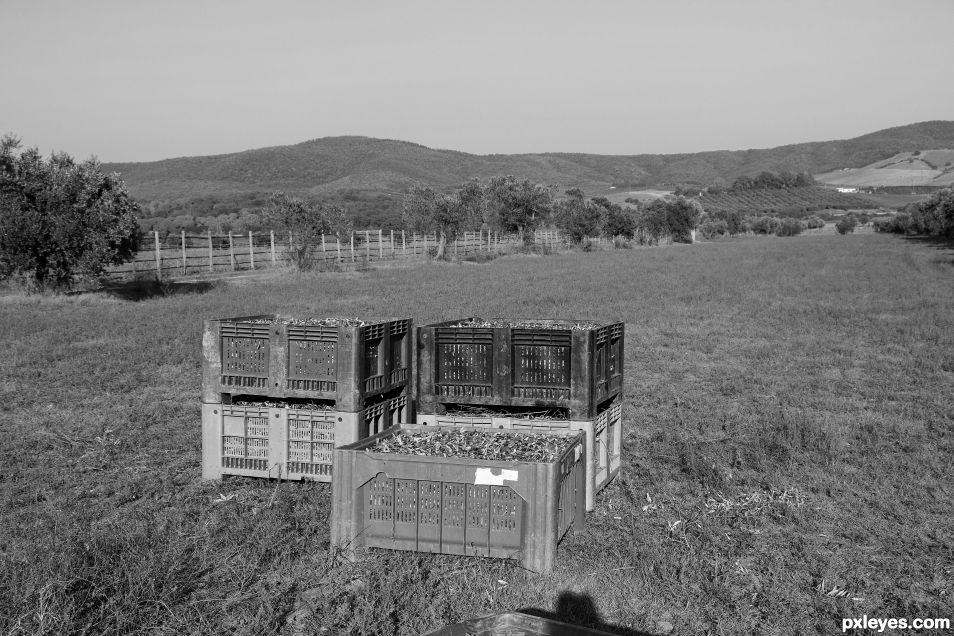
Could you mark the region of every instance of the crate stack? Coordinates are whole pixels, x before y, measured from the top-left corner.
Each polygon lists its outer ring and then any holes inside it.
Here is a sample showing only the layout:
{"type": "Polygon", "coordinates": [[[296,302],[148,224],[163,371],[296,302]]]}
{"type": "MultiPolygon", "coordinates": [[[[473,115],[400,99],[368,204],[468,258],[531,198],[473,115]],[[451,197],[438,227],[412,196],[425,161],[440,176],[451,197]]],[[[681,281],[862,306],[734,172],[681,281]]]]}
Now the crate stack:
{"type": "Polygon", "coordinates": [[[413,416],[410,392],[413,329],[411,319],[300,319],[275,314],[206,321],[203,335],[202,476],[209,480],[231,475],[331,482],[334,448],[370,437],[397,423],[409,421],[413,416]]]}
{"type": "Polygon", "coordinates": [[[624,323],[601,324],[588,321],[552,320],[533,321],[469,318],[424,326],[418,329],[417,392],[417,424],[433,426],[458,426],[537,431],[584,431],[586,451],[586,510],[593,510],[595,495],[620,473],[621,462],[624,323]]]}

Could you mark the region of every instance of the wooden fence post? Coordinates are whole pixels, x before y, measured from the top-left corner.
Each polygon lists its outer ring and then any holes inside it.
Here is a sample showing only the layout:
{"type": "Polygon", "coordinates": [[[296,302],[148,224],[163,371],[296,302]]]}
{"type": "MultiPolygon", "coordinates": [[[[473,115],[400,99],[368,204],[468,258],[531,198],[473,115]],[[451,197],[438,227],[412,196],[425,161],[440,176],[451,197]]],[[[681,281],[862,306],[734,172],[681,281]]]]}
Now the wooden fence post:
{"type": "Polygon", "coordinates": [[[253,241],[252,231],[250,229],[249,234],[249,245],[250,265],[250,269],[254,270],[255,268],[254,260],[253,241]]]}
{"type": "Polygon", "coordinates": [[[371,256],[370,239],[370,235],[369,230],[365,230],[366,252],[367,259],[370,261],[371,256]]]}
{"type": "Polygon", "coordinates": [[[273,267],[277,263],[275,247],[274,231],[270,231],[270,238],[271,256],[273,267]]]}
{"type": "Polygon", "coordinates": [[[382,231],[379,227],[378,233],[379,249],[379,258],[383,260],[383,236],[382,231]]]}
{"type": "Polygon", "coordinates": [[[352,262],[355,262],[354,238],[354,233],[352,230],[351,235],[350,242],[351,252],[351,256],[352,262]]]}
{"type": "Polygon", "coordinates": [[[235,271],[236,267],[236,264],[233,239],[231,230],[228,234],[229,243],[231,271],[235,271]]]}
{"type": "Polygon", "coordinates": [[[402,229],[401,233],[402,239],[402,249],[403,255],[406,259],[407,255],[406,246],[406,241],[405,230],[402,229]]]}
{"type": "Polygon", "coordinates": [[[394,258],[395,256],[394,232],[391,228],[390,233],[390,234],[391,257],[394,258]]]}
{"type": "Polygon", "coordinates": [[[182,266],[183,274],[186,274],[187,270],[186,257],[186,241],[185,232],[183,229],[181,232],[181,248],[182,266]]]}
{"type": "Polygon", "coordinates": [[[426,259],[428,255],[427,252],[427,233],[423,233],[423,255],[425,259],[426,259]]]}
{"type": "Polygon", "coordinates": [[[342,263],[341,245],[340,240],[340,236],[336,236],[337,254],[337,259],[338,263],[342,263]]]}
{"type": "Polygon", "coordinates": [[[455,235],[454,244],[454,258],[457,259],[458,257],[458,239],[455,235]]]}
{"type": "Polygon", "coordinates": [[[155,249],[156,266],[157,274],[157,278],[161,278],[162,273],[161,270],[161,250],[158,231],[154,231],[155,249]]]}
{"type": "Polygon", "coordinates": [[[214,271],[214,255],[212,235],[211,229],[209,229],[208,232],[209,261],[209,271],[212,272],[214,271]]]}

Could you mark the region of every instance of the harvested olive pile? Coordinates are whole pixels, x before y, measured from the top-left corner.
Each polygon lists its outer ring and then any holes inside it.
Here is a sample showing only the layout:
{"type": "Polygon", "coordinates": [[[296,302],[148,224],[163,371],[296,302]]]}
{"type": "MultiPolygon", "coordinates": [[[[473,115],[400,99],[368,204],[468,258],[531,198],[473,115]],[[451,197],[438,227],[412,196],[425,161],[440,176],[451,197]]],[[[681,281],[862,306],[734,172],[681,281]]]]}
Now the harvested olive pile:
{"type": "Polygon", "coordinates": [[[447,416],[470,417],[499,417],[532,420],[568,420],[567,410],[558,408],[529,411],[512,410],[499,407],[494,408],[482,405],[471,405],[459,404],[447,409],[447,416]]]}
{"type": "Polygon", "coordinates": [[[549,462],[556,460],[570,446],[571,438],[547,435],[524,435],[511,433],[456,429],[446,430],[403,432],[381,439],[368,449],[369,451],[438,457],[450,457],[483,460],[549,462]]]}
{"type": "Polygon", "coordinates": [[[376,324],[380,321],[368,321],[352,318],[290,318],[288,319],[250,319],[241,322],[256,324],[273,324],[277,323],[281,324],[301,326],[345,326],[349,327],[358,326],[365,326],[371,324],[376,324]]]}
{"type": "Polygon", "coordinates": [[[276,400],[235,400],[232,405],[243,406],[278,408],[305,410],[322,411],[331,410],[331,407],[325,404],[310,402],[294,402],[290,403],[286,401],[276,400]]]}
{"type": "Polygon", "coordinates": [[[470,318],[451,326],[456,327],[481,328],[529,328],[563,330],[592,330],[600,327],[599,323],[587,321],[558,321],[510,320],[499,319],[489,320],[478,318],[470,318]]]}

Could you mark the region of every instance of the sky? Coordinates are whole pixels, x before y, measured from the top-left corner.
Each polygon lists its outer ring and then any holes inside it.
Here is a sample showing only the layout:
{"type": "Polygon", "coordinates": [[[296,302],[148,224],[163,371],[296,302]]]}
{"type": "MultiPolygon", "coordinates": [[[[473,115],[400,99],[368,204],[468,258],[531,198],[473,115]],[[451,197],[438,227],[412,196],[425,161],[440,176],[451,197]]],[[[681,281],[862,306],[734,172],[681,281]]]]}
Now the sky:
{"type": "Polygon", "coordinates": [[[402,140],[477,154],[551,152],[614,154],[672,153],[754,148],[854,137],[885,128],[936,119],[954,120],[954,0],[822,0],[434,1],[251,1],[239,0],[85,1],[0,0],[0,133],[14,133],[26,146],[108,161],[149,161],[172,157],[221,154],[344,134],[402,140]]]}

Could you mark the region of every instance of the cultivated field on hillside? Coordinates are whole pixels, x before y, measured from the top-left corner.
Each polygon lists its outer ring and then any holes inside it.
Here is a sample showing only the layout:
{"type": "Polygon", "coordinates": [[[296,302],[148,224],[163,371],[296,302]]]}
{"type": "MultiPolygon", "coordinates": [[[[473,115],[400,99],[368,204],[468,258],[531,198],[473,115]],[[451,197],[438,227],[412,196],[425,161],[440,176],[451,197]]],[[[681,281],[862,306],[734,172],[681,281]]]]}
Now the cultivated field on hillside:
{"type": "Polygon", "coordinates": [[[859,168],[845,168],[817,175],[816,179],[827,184],[857,186],[916,186],[927,185],[944,187],[954,184],[954,150],[944,149],[899,153],[887,159],[859,168]]]}
{"type": "Polygon", "coordinates": [[[736,191],[729,190],[715,194],[707,193],[697,199],[708,212],[776,213],[789,210],[806,211],[815,211],[829,208],[844,209],[870,209],[877,208],[877,204],[861,195],[847,194],[823,187],[812,186],[807,187],[768,189],[759,189],[736,191]]]}
{"type": "Polygon", "coordinates": [[[285,272],[212,285],[167,285],[163,295],[136,301],[101,295],[0,298],[0,434],[0,633],[417,634],[472,616],[528,607],[621,634],[826,634],[840,632],[841,617],[954,617],[954,466],[954,250],[887,234],[734,239],[687,246],[502,258],[483,264],[427,264],[420,267],[290,276],[285,272]],[[201,484],[199,414],[202,319],[272,312],[321,316],[408,315],[418,324],[470,315],[625,320],[626,328],[623,474],[601,494],[583,532],[562,542],[553,574],[535,575],[506,562],[380,551],[354,564],[329,551],[329,488],[327,484],[271,483],[240,478],[201,484]]]}

